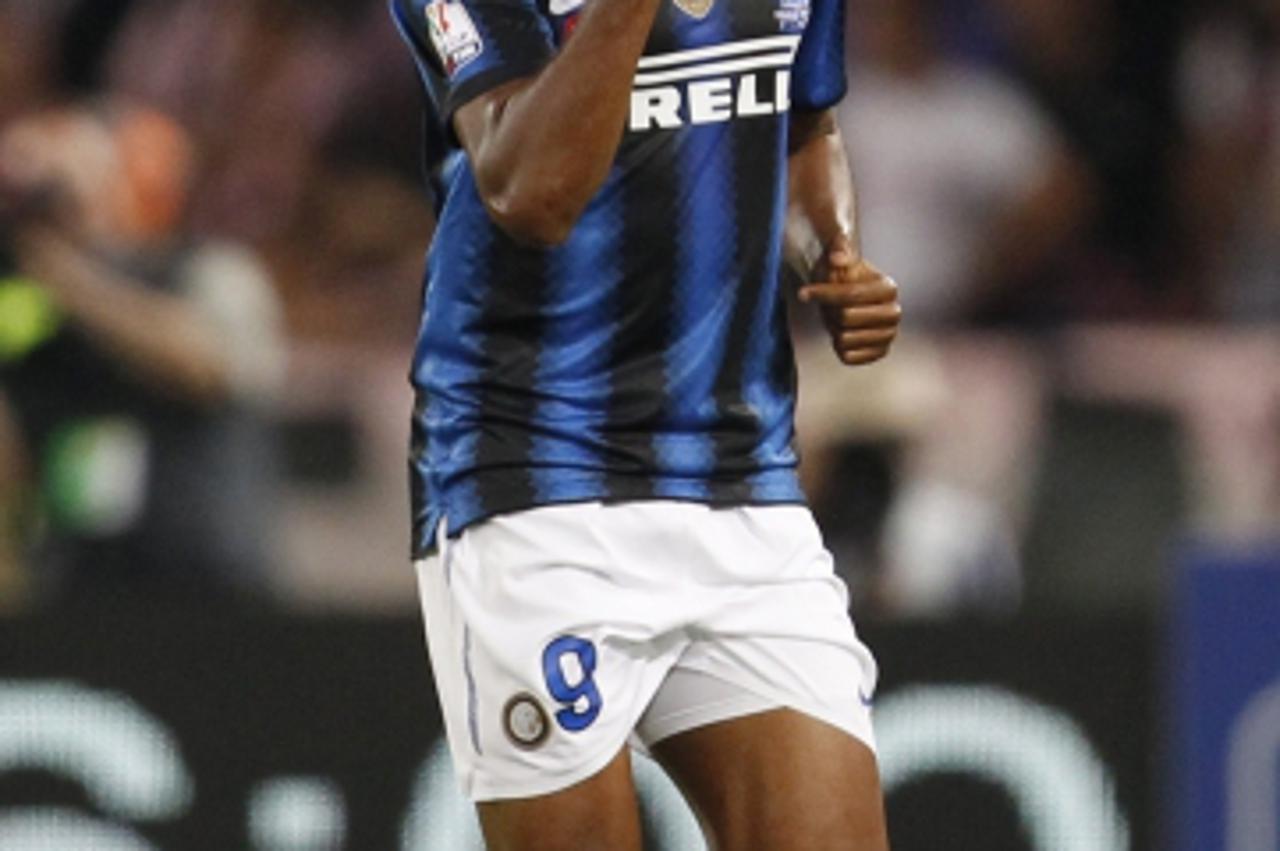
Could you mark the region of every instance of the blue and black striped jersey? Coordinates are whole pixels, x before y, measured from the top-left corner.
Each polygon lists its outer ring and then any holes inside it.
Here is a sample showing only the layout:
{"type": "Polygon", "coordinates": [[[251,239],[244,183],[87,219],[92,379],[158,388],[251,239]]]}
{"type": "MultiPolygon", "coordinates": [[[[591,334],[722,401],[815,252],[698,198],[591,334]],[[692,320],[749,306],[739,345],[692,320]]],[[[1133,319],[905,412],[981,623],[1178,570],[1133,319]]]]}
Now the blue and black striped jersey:
{"type": "Polygon", "coordinates": [[[425,553],[441,520],[452,534],[488,516],[538,505],[589,500],[677,499],[719,504],[800,503],[793,439],[795,373],[780,285],[782,231],[787,203],[787,111],[834,106],[845,90],[842,0],[670,0],[659,13],[635,76],[629,125],[610,175],[563,245],[543,250],[517,243],[493,224],[481,202],[467,158],[450,130],[451,115],[461,104],[504,82],[538,72],[571,36],[584,0],[391,0],[395,18],[414,55],[427,91],[429,173],[439,220],[427,264],[423,318],[411,375],[417,391],[412,462],[416,552],[425,553]]]}

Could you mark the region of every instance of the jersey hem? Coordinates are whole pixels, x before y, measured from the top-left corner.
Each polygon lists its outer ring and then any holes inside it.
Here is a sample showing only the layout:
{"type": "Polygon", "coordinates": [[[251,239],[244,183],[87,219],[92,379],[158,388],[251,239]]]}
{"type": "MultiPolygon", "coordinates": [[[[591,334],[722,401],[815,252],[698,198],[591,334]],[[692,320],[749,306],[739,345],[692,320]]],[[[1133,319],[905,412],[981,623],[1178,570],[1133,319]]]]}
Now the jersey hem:
{"type": "MultiPolygon", "coordinates": [[[[466,529],[496,517],[544,507],[592,503],[600,503],[609,505],[644,502],[670,502],[719,507],[763,507],[789,505],[808,506],[807,500],[797,486],[796,494],[745,498],[732,495],[719,496],[712,494],[702,497],[656,495],[651,492],[634,496],[616,493],[598,494],[568,495],[498,507],[458,519],[447,511],[431,512],[437,519],[431,527],[444,523],[449,539],[456,540],[466,529]]],[[[416,544],[411,553],[411,561],[418,562],[438,552],[436,528],[420,528],[415,534],[416,544]]]]}

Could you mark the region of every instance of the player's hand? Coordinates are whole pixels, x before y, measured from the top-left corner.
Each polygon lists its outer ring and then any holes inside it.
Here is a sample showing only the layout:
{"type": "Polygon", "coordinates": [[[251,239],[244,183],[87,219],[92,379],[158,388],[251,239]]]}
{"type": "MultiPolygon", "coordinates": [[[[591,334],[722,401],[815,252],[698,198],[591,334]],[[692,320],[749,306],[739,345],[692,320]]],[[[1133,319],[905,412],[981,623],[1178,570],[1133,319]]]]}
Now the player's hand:
{"type": "Polygon", "coordinates": [[[896,337],[902,313],[896,283],[874,266],[857,256],[847,238],[843,235],[834,239],[815,271],[815,282],[800,288],[799,295],[801,302],[818,304],[837,355],[846,365],[864,365],[880,360],[886,355],[896,337]]]}

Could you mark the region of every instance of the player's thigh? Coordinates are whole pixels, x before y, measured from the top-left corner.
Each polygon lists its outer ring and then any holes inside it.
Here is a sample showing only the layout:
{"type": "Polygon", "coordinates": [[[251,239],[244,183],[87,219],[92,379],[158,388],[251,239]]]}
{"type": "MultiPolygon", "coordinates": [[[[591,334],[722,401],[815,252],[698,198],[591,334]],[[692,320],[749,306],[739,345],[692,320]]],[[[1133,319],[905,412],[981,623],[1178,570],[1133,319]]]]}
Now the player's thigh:
{"type": "Polygon", "coordinates": [[[667,738],[652,747],[655,755],[686,794],[718,851],[885,851],[888,847],[877,761],[870,747],[845,731],[792,709],[775,709],[694,729],[667,738]]]}
{"type": "Polygon", "coordinates": [[[632,779],[629,752],[624,748],[606,768],[588,779],[562,791],[538,797],[482,802],[478,806],[482,827],[488,849],[496,851],[638,851],[642,847],[640,823],[632,779]]]}

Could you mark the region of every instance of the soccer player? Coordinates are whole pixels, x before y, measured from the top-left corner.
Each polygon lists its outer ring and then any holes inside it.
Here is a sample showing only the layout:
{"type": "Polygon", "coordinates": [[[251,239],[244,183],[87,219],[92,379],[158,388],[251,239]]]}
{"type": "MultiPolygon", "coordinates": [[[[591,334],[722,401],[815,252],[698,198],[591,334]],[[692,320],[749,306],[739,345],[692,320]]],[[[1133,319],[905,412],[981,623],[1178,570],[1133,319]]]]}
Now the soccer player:
{"type": "Polygon", "coordinates": [[[415,552],[433,667],[455,764],[492,849],[639,849],[642,845],[629,764],[628,740],[650,749],[686,793],[717,849],[883,849],[886,843],[869,711],[877,670],[847,615],[847,598],[797,486],[792,438],[795,379],[781,280],[785,258],[805,276],[799,299],[820,307],[839,359],[855,366],[884,356],[900,318],[894,283],[859,256],[851,178],[831,110],[845,92],[841,0],[392,0],[393,11],[428,91],[428,167],[440,218],[428,260],[423,318],[412,374],[417,391],[413,451],[415,552]]]}

